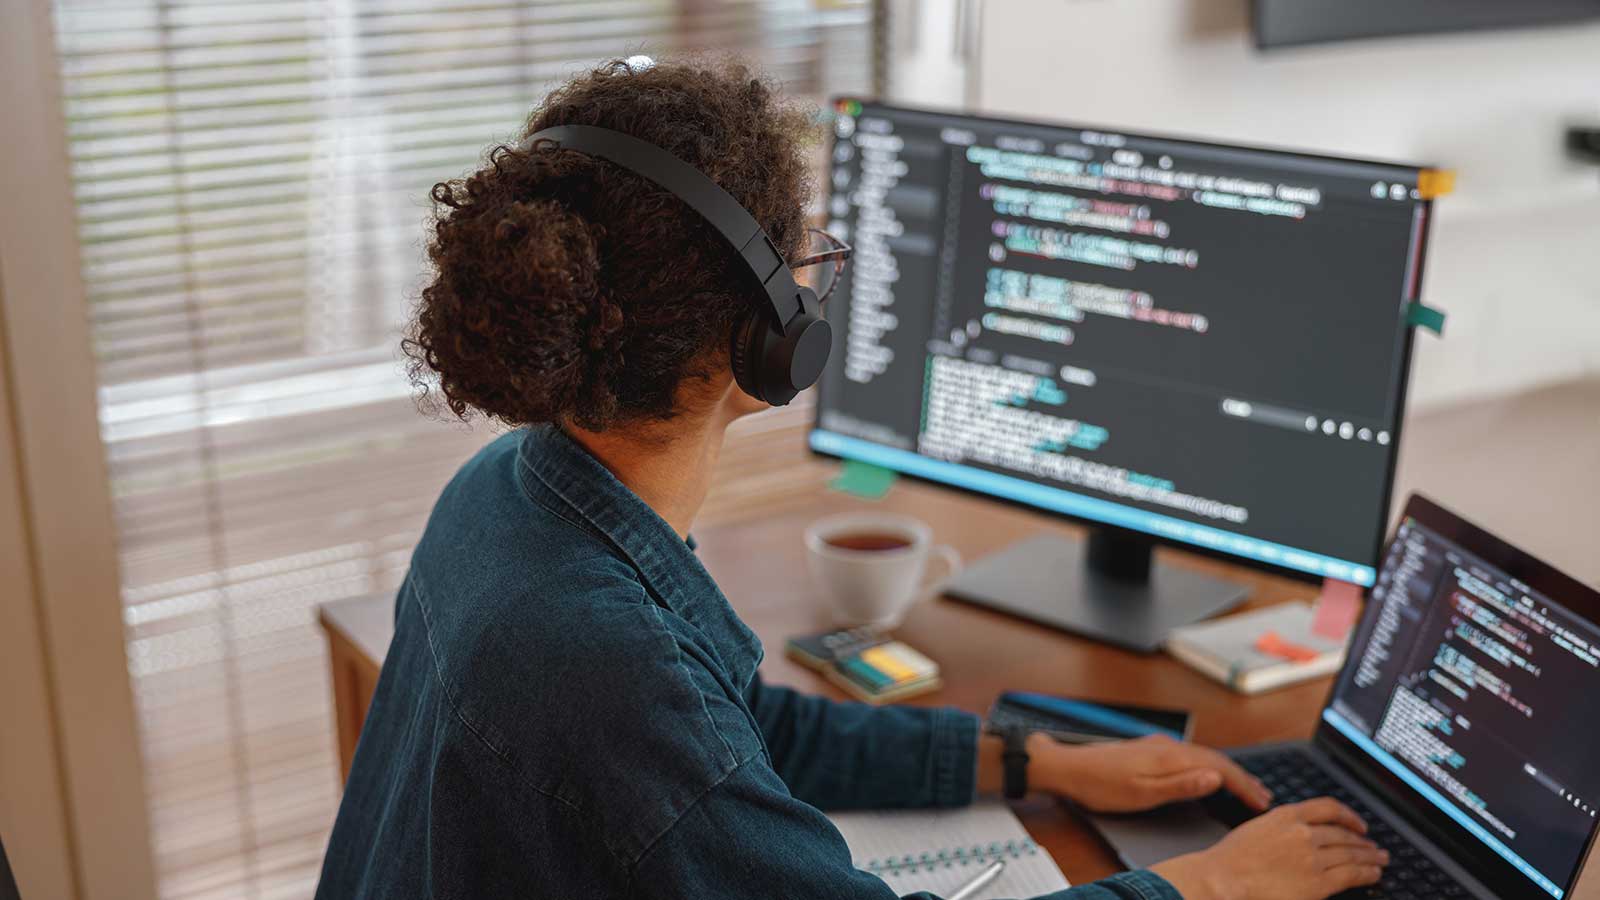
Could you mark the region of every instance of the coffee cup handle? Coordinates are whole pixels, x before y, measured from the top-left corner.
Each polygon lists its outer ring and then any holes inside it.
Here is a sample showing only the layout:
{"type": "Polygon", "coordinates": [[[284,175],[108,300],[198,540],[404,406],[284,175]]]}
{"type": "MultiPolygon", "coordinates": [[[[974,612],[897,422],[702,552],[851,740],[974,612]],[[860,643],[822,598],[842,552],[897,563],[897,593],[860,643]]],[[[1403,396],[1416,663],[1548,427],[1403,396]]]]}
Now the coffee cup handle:
{"type": "MultiPolygon", "coordinates": [[[[936,545],[933,549],[933,553],[943,565],[945,572],[935,577],[929,577],[924,580],[920,590],[923,594],[940,592],[945,584],[957,576],[963,570],[963,561],[959,552],[949,545],[936,545]]],[[[930,572],[935,567],[929,566],[930,572]]]]}

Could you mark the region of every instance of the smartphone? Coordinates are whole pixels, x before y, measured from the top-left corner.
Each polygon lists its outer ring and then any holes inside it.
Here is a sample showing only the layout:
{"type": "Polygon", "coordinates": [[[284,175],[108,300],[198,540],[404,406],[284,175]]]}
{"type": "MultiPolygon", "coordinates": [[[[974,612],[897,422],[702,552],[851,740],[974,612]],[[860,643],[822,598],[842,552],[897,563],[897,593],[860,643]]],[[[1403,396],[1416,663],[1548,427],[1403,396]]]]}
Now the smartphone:
{"type": "Polygon", "coordinates": [[[1192,720],[1190,713],[1183,710],[1106,703],[1030,692],[1009,691],[1000,695],[988,713],[986,726],[991,733],[999,733],[1018,727],[1045,733],[1064,743],[1087,743],[1131,739],[1153,734],[1164,734],[1176,740],[1189,738],[1192,720]]]}

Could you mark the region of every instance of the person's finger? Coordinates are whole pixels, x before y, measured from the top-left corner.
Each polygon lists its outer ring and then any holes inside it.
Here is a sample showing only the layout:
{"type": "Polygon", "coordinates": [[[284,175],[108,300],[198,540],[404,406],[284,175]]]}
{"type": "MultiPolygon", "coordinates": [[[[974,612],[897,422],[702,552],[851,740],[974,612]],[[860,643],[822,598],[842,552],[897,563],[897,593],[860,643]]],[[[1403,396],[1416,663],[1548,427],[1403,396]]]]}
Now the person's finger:
{"type": "Polygon", "coordinates": [[[1223,778],[1216,770],[1208,768],[1196,768],[1188,770],[1155,776],[1147,776],[1141,780],[1140,786],[1149,801],[1154,805],[1182,800],[1197,799],[1210,795],[1222,786],[1223,778]]]}
{"type": "Polygon", "coordinates": [[[1316,852],[1316,859],[1323,868],[1331,869],[1343,866],[1386,866],[1390,860],[1388,852],[1376,846],[1367,847],[1346,844],[1319,848],[1316,852]]]}
{"type": "Polygon", "coordinates": [[[1355,864],[1338,866],[1323,870],[1318,877],[1320,892],[1329,896],[1354,888],[1368,886],[1376,883],[1382,878],[1382,869],[1379,865],[1365,864],[1355,864]]]}
{"type": "Polygon", "coordinates": [[[1273,794],[1262,781],[1249,773],[1232,759],[1217,751],[1209,751],[1228,790],[1253,809],[1259,812],[1266,809],[1272,804],[1273,794]]]}
{"type": "Polygon", "coordinates": [[[1243,769],[1238,763],[1219,751],[1193,744],[1181,744],[1178,748],[1182,754],[1185,767],[1205,766],[1216,770],[1221,777],[1222,786],[1255,811],[1265,810],[1272,802],[1272,793],[1262,782],[1243,769]]]}
{"type": "Polygon", "coordinates": [[[1338,825],[1360,834],[1365,834],[1367,830],[1366,824],[1353,810],[1330,797],[1321,797],[1297,803],[1293,807],[1301,821],[1311,824],[1323,824],[1338,825]]]}
{"type": "Polygon", "coordinates": [[[1309,825],[1310,844],[1315,847],[1347,846],[1370,847],[1378,846],[1369,839],[1340,825],[1309,825]]]}

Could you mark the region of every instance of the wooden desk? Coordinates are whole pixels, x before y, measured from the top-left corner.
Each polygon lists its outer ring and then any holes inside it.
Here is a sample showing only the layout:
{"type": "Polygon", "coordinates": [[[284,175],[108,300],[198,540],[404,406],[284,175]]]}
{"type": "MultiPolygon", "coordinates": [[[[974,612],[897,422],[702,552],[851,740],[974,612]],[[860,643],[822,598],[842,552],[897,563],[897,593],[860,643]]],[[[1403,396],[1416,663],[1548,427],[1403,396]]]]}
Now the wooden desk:
{"type": "MultiPolygon", "coordinates": [[[[947,686],[912,703],[923,705],[954,705],[981,715],[1001,689],[1026,689],[1064,693],[1113,701],[1158,702],[1195,711],[1195,739],[1220,746],[1307,735],[1328,687],[1325,679],[1250,699],[1234,694],[1164,655],[1144,656],[1093,643],[950,600],[933,600],[916,607],[898,634],[940,662],[947,686]]],[[[1047,518],[902,482],[883,501],[871,502],[820,490],[811,501],[765,518],[712,525],[696,531],[700,556],[739,612],[765,644],[766,658],[761,670],[768,682],[791,685],[842,699],[844,695],[818,675],[783,656],[786,637],[829,627],[827,609],[806,570],[801,534],[807,523],[825,513],[866,508],[910,513],[933,524],[938,541],[952,544],[970,560],[1044,529],[1071,534],[1074,529],[1047,518]]],[[[392,598],[382,597],[329,604],[320,615],[330,641],[342,768],[347,771],[383,654],[392,633],[392,598]]],[[[1113,859],[1093,834],[1053,800],[1031,800],[1017,808],[1031,834],[1052,853],[1072,882],[1094,880],[1118,869],[1113,859]]],[[[1252,605],[1312,596],[1312,586],[1240,570],[1184,554],[1163,552],[1167,560],[1250,582],[1252,605]]]]}
{"type": "Polygon", "coordinates": [[[357,743],[393,632],[394,598],[388,594],[327,603],[319,609],[319,622],[327,635],[340,765],[341,784],[347,778],[357,743]]]}

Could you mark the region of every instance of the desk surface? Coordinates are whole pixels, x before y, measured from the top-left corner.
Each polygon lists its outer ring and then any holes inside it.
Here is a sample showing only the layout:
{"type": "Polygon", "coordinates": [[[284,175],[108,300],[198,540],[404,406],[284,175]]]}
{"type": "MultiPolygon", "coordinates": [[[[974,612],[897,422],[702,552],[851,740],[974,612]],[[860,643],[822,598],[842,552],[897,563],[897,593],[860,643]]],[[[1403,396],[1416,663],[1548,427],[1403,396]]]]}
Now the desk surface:
{"type": "Polygon", "coordinates": [[[324,628],[337,632],[352,644],[367,659],[381,665],[393,636],[394,598],[386,594],[329,602],[319,608],[319,620],[324,628]]]}

